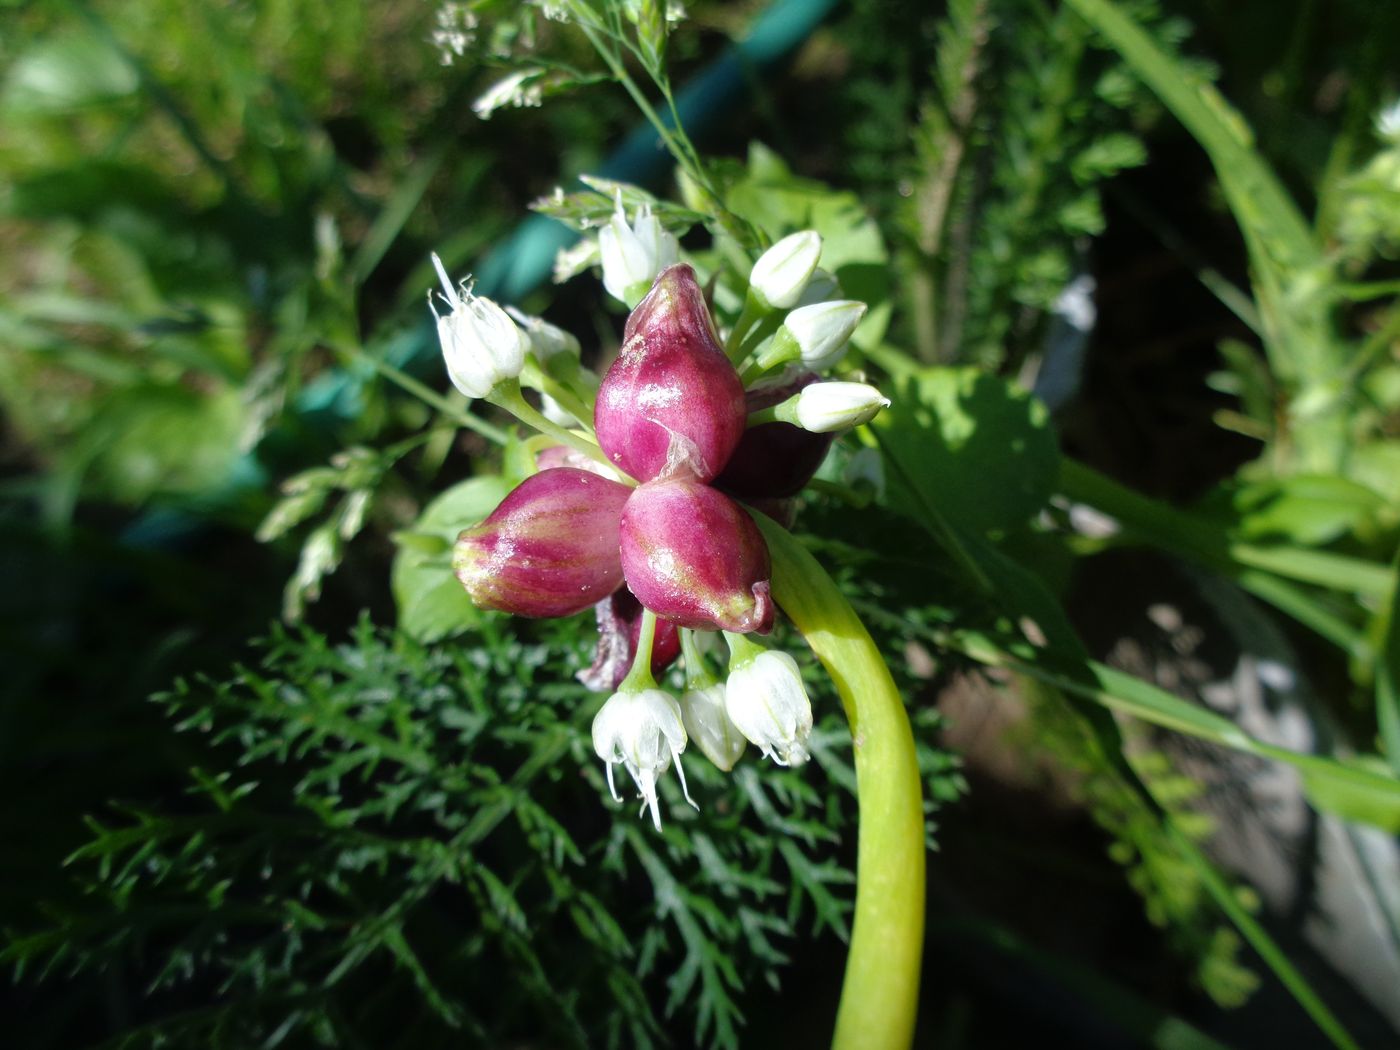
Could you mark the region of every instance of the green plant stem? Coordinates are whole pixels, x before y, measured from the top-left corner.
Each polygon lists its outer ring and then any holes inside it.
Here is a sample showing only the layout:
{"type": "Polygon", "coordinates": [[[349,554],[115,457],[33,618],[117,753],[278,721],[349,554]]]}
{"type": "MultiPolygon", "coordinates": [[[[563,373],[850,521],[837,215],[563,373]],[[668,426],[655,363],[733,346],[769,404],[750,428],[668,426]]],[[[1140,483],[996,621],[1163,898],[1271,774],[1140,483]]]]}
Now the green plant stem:
{"type": "Polygon", "coordinates": [[[743,360],[746,338],[755,325],[763,318],[765,312],[751,292],[746,295],[744,304],[726,342],[725,349],[727,355],[736,365],[743,360]]]}
{"type": "Polygon", "coordinates": [[[555,424],[542,415],[525,400],[517,381],[506,381],[497,386],[488,400],[512,413],[522,422],[548,436],[594,459],[611,467],[606,456],[596,443],[555,424]]]}
{"type": "Polygon", "coordinates": [[[366,365],[433,408],[447,418],[474,431],[497,445],[504,445],[508,439],[506,432],[469,412],[446,397],[406,373],[358,347],[336,347],[338,352],[352,361],[366,365]]]}
{"type": "Polygon", "coordinates": [[[911,728],[897,688],[873,640],[830,576],[793,536],[766,516],[754,513],[773,560],[773,595],[833,678],[852,730],[859,814],[856,905],[849,951],[833,1043],[834,1050],[904,1050],[912,1041],[917,1010],[925,901],[924,821],[919,770],[911,728]]]}
{"type": "Polygon", "coordinates": [[[629,693],[658,688],[651,670],[652,652],[654,645],[657,620],[656,614],[651,610],[643,607],[640,631],[633,663],[628,673],[618,687],[618,692],[629,693]]]}
{"type": "Polygon", "coordinates": [[[531,363],[522,374],[522,383],[552,398],[582,426],[592,433],[593,410],[582,397],[569,386],[553,376],[544,368],[537,364],[531,363]]]}
{"type": "Polygon", "coordinates": [[[1302,975],[1254,917],[1246,910],[1230,887],[1191,840],[1180,829],[1175,821],[1167,817],[1164,821],[1164,828],[1169,838],[1194,869],[1208,893],[1316,1024],[1339,1050],[1360,1050],[1359,1046],[1302,975]]]}
{"type": "Polygon", "coordinates": [[[687,689],[696,690],[704,689],[718,684],[720,680],[714,674],[699,647],[694,630],[682,628],[679,632],[681,649],[684,661],[687,689]]]}

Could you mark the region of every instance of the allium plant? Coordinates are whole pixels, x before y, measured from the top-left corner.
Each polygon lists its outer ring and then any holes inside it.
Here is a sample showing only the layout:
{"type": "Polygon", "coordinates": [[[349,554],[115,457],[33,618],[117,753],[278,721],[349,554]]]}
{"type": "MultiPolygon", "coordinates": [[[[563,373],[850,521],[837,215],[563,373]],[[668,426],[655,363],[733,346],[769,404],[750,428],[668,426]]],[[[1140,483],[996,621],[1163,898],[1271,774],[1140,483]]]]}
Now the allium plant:
{"type": "Polygon", "coordinates": [[[682,762],[691,741],[719,770],[730,771],[751,742],[760,758],[795,767],[808,761],[813,710],[796,660],[763,644],[781,609],[830,671],[852,722],[862,819],[856,917],[837,1039],[854,1045],[901,1045],[912,1031],[923,909],[923,816],[912,739],[899,697],[869,636],[825,572],[774,518],[790,521],[796,496],[813,478],[837,435],[869,421],[888,402],[868,384],[822,377],[840,363],[866,306],[840,297],[836,280],[818,268],[823,243],[815,230],[793,232],[759,255],[750,272],[742,310],[729,326],[718,324],[703,282],[651,209],[643,205],[629,226],[618,193],[614,213],[600,229],[598,256],[608,293],[632,306],[616,357],[598,382],[577,362],[578,341],[543,321],[487,301],[444,278],[439,328],[448,375],[466,395],[489,399],[556,442],[535,456],[536,469],[483,520],[462,530],[453,551],[453,571],[477,606],[529,617],[561,617],[592,610],[600,630],[595,660],[579,678],[606,698],[594,717],[592,740],[615,799],[623,770],[657,831],[664,827],[659,784],[673,770],[690,805],[682,762]],[[675,695],[660,683],[680,658],[687,688],[675,695]],[[728,649],[728,675],[718,675],[707,654],[728,649]],[[520,392],[522,383],[539,391],[547,412],[537,411],[520,392]]]}

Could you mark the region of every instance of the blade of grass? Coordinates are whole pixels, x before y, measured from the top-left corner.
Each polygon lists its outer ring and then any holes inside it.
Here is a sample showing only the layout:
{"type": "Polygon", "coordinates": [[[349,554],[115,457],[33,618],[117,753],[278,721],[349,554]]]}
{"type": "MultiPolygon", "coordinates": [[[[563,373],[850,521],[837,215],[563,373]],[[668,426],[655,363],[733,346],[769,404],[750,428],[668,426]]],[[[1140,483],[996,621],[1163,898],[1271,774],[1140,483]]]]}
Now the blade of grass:
{"type": "Polygon", "coordinates": [[[1254,739],[1225,717],[1120,671],[1090,660],[1086,666],[1087,674],[1083,679],[1051,667],[1049,658],[1028,659],[1009,652],[991,638],[971,631],[943,638],[941,643],[988,665],[1004,667],[1143,721],[1249,754],[1286,763],[1302,773],[1306,791],[1312,804],[1350,820],[1371,824],[1392,832],[1400,830],[1400,780],[1361,761],[1351,761],[1294,751],[1254,739]]]}
{"type": "MultiPolygon", "coordinates": [[[[349,267],[351,277],[357,287],[363,284],[379,263],[400,232],[419,202],[446,155],[446,144],[439,146],[418,160],[400,184],[396,187],[375,219],[357,249],[349,267]]],[[[479,164],[473,174],[478,174],[485,169],[479,164]]]]}
{"type": "Polygon", "coordinates": [[[1359,1046],[1259,922],[1245,909],[1214,867],[1174,821],[1168,818],[1165,825],[1169,837],[1196,871],[1207,891],[1259,956],[1264,961],[1333,1044],[1342,1050],[1360,1050],[1359,1046]]]}
{"type": "MultiPolygon", "coordinates": [[[[1239,901],[1232,888],[1179,825],[1173,812],[1157,795],[1151,784],[1138,775],[1123,750],[1121,737],[1111,719],[1106,723],[1081,703],[1066,702],[1065,706],[1081,723],[1087,735],[1124,785],[1139,796],[1158,822],[1165,837],[1196,872],[1207,893],[1314,1022],[1339,1050],[1360,1050],[1352,1037],[1264,928],[1239,901]]],[[[1061,686],[1057,683],[1049,685],[1049,691],[1060,692],[1061,686]]],[[[1077,690],[1063,689],[1072,695],[1077,690]]],[[[1061,693],[1062,701],[1071,699],[1061,693]]]]}
{"type": "Polygon", "coordinates": [[[1380,614],[1379,653],[1375,673],[1375,686],[1378,724],[1382,747],[1391,768],[1400,774],[1400,614],[1400,552],[1392,564],[1390,594],[1380,614]]]}

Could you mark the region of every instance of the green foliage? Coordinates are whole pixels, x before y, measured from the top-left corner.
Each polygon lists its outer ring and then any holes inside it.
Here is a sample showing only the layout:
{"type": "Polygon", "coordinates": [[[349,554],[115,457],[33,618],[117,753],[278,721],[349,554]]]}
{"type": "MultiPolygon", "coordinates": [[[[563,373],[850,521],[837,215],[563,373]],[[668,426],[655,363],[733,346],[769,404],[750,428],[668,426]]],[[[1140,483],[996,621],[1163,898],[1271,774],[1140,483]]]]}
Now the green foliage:
{"type": "Polygon", "coordinates": [[[890,505],[915,518],[926,514],[925,502],[933,499],[940,513],[958,527],[976,533],[999,533],[1022,526],[1049,500],[1058,468],[1058,451],[1044,405],[992,375],[972,368],[924,369],[899,378],[888,392],[894,404],[878,418],[879,443],[891,463],[890,505]]]}
{"type": "Polygon", "coordinates": [[[1101,751],[1055,689],[1031,687],[1023,691],[1033,703],[1035,746],[1055,756],[1057,761],[1080,775],[1079,788],[1093,818],[1114,839],[1109,855],[1126,869],[1129,882],[1142,898],[1148,920],[1163,930],[1173,950],[1192,963],[1198,984],[1222,1007],[1241,1006],[1258,986],[1258,977],[1240,960],[1241,939],[1221,918],[1212,898],[1190,859],[1183,855],[1170,831],[1149,801],[1153,798],[1168,809],[1177,828],[1188,829],[1192,840],[1205,840],[1212,831],[1210,820],[1190,812],[1189,803],[1204,790],[1198,781],[1173,771],[1164,754],[1140,748],[1129,754],[1133,767],[1152,792],[1148,797],[1124,781],[1113,759],[1101,751]]]}
{"type": "MultiPolygon", "coordinates": [[[[959,362],[994,368],[1017,363],[1040,346],[1046,315],[1083,262],[1087,240],[1104,230],[1099,188],[1121,170],[1143,164],[1147,152],[1138,134],[1145,94],[1120,61],[1096,47],[1089,28],[1067,7],[1036,7],[1009,0],[955,0],[937,26],[936,45],[929,53],[914,52],[915,66],[895,67],[893,87],[883,57],[892,51],[909,55],[908,37],[929,38],[916,9],[892,17],[885,4],[857,5],[849,35],[869,72],[855,80],[847,98],[881,103],[873,120],[864,112],[845,123],[851,152],[846,164],[899,237],[901,257],[911,276],[906,292],[910,328],[900,331],[923,361],[959,362]]],[[[1162,40],[1174,43],[1184,34],[1180,22],[1157,17],[1155,4],[1140,3],[1133,8],[1162,40]]]]}
{"type": "MultiPolygon", "coordinates": [[[[682,1017],[700,1045],[737,1046],[747,988],[756,980],[776,989],[797,937],[847,934],[852,877],[838,848],[854,814],[846,789],[852,785],[848,736],[830,716],[814,736],[815,770],[756,769],[751,755],[733,776],[723,776],[695,756],[685,758],[699,814],[666,782],[666,831],[657,837],[627,805],[611,805],[587,729],[595,705],[569,677],[587,657],[573,621],[543,625],[538,642],[515,639],[497,617],[483,617],[473,635],[430,648],[362,626],[341,646],[309,631],[275,631],[260,664],[223,681],[186,682],[157,699],[183,732],[198,734],[209,749],[191,773],[188,804],[173,812],[126,804],[112,817],[92,822],[92,840],[69,860],[90,895],[81,911],[51,914],[49,928],[24,931],[3,956],[20,974],[105,973],[146,987],[152,999],[121,1045],[240,1045],[284,1038],[320,1045],[389,1045],[409,1036],[420,1046],[542,1037],[553,1045],[649,1046],[663,1041],[663,1017],[682,1017]]],[[[926,747],[925,760],[938,802],[956,797],[960,782],[946,760],[926,747]]]]}
{"type": "Polygon", "coordinates": [[[398,611],[397,628],[417,640],[429,644],[475,626],[482,618],[451,571],[451,547],[460,532],[489,515],[510,490],[505,480],[491,475],[466,480],[442,493],[428,505],[412,528],[394,534],[399,548],[392,570],[392,584],[398,611]]]}

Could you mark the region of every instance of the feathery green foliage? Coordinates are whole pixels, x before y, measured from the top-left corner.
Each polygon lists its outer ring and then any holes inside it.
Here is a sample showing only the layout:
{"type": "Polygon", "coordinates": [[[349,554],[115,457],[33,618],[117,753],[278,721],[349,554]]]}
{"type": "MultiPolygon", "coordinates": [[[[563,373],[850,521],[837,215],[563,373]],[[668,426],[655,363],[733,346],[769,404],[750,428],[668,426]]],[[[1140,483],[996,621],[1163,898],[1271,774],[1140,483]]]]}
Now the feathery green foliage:
{"type": "MultiPolygon", "coordinates": [[[[362,625],[339,645],[308,630],[276,630],[260,662],[228,679],[184,682],[156,699],[185,733],[198,734],[210,750],[191,776],[188,802],[172,812],[129,803],[91,824],[93,840],[70,857],[71,873],[89,887],[81,912],[49,915],[51,926],[17,935],[3,957],[21,975],[106,973],[151,997],[119,1044],[239,1046],[285,1039],[322,1045],[384,1045],[408,1032],[423,1046],[545,1035],[557,1046],[660,1044],[673,1016],[704,1045],[737,1046],[751,983],[777,988],[799,937],[847,936],[852,878],[840,846],[853,818],[849,739],[831,717],[812,740],[817,770],[755,769],[750,761],[724,778],[696,755],[685,759],[698,814],[667,784],[669,816],[661,838],[644,833],[629,803],[613,808],[587,732],[595,701],[567,676],[587,657],[574,622],[541,625],[536,641],[521,640],[490,616],[472,634],[430,647],[362,625]],[[474,1003],[465,988],[497,987],[490,1004],[474,1003]]],[[[924,746],[932,799],[956,798],[961,780],[939,750],[924,746]]]]}

